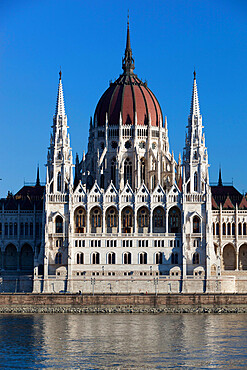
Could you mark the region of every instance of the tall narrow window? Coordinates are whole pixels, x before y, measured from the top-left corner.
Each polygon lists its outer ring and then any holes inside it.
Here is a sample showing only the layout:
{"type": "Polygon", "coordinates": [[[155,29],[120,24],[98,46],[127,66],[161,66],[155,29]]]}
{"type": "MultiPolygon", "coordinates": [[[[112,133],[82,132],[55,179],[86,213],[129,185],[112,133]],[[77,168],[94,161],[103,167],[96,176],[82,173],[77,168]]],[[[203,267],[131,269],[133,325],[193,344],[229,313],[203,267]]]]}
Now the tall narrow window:
{"type": "Polygon", "coordinates": [[[140,162],[140,173],[141,183],[145,183],[145,160],[143,157],[140,162]]]}
{"type": "Polygon", "coordinates": [[[128,180],[129,185],[132,187],[132,163],[129,158],[126,158],[125,162],[124,163],[124,183],[126,184],[128,180]]]}
{"type": "Polygon", "coordinates": [[[57,191],[61,191],[61,173],[59,172],[57,176],[57,191]]]}
{"type": "Polygon", "coordinates": [[[193,219],[193,233],[200,233],[200,220],[198,216],[194,216],[193,219]]]}
{"type": "Polygon", "coordinates": [[[61,216],[57,216],[56,218],[55,225],[55,232],[58,233],[63,233],[63,220],[61,216]]]}
{"type": "Polygon", "coordinates": [[[198,191],[198,176],[197,171],[194,175],[194,191],[198,191]]]}
{"type": "Polygon", "coordinates": [[[117,158],[113,157],[111,163],[111,179],[114,185],[116,185],[116,159],[117,158]]]}

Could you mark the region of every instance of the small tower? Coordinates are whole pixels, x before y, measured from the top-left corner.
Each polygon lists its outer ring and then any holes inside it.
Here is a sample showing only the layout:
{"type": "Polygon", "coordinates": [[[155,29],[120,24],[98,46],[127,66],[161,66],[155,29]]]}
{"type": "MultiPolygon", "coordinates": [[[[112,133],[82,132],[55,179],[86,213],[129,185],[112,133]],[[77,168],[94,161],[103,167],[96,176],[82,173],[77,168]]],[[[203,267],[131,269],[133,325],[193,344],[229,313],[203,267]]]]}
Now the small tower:
{"type": "Polygon", "coordinates": [[[60,70],[59,75],[59,81],[57,98],[55,114],[53,118],[53,131],[51,137],[51,141],[50,146],[48,150],[47,167],[48,171],[47,172],[48,177],[46,182],[48,187],[47,191],[50,193],[67,193],[69,188],[69,184],[73,184],[72,161],[72,152],[70,146],[70,140],[68,132],[67,117],[65,110],[63,91],[63,87],[61,77],[62,74],[60,70]]]}
{"type": "Polygon", "coordinates": [[[188,193],[204,193],[206,184],[209,185],[208,170],[208,160],[207,149],[205,146],[205,137],[203,132],[202,117],[200,111],[197,87],[196,77],[196,73],[194,70],[194,77],[190,113],[188,119],[187,133],[183,157],[183,164],[184,172],[183,170],[184,179],[183,183],[187,187],[183,190],[188,193]]]}
{"type": "Polygon", "coordinates": [[[59,77],[59,81],[57,99],[55,114],[53,118],[52,134],[47,159],[47,172],[45,200],[45,222],[44,259],[44,281],[43,292],[49,292],[51,287],[49,286],[48,279],[49,274],[56,275],[57,271],[55,267],[54,261],[59,261],[60,267],[66,272],[67,280],[69,280],[70,272],[69,262],[70,244],[69,222],[70,218],[70,202],[73,189],[73,173],[72,152],[70,146],[70,141],[68,131],[67,118],[65,110],[62,81],[60,70],[59,77]]]}

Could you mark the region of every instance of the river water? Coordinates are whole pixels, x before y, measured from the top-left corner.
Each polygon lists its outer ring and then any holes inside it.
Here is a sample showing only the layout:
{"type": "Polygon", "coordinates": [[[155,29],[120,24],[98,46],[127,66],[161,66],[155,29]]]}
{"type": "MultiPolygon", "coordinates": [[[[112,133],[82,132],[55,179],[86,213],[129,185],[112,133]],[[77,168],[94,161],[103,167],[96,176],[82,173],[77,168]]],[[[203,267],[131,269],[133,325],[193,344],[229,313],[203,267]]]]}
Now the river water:
{"type": "Polygon", "coordinates": [[[69,314],[24,314],[8,315],[0,315],[0,368],[7,369],[102,369],[106,368],[137,369],[183,368],[187,369],[210,368],[232,369],[247,368],[247,314],[226,314],[222,315],[200,314],[161,314],[157,315],[147,314],[87,314],[83,315],[69,314]]]}

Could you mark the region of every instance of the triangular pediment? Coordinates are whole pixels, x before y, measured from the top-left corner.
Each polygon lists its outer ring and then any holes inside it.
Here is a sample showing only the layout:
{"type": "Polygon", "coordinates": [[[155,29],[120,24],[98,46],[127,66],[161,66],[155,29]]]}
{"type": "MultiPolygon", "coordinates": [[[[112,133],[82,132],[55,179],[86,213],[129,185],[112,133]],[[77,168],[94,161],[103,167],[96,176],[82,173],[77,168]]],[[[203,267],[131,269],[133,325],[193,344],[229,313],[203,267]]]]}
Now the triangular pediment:
{"type": "Polygon", "coordinates": [[[133,195],[134,193],[128,182],[127,180],[127,182],[124,187],[124,188],[121,193],[121,195],[131,195],[129,194],[133,195]]]}
{"type": "Polygon", "coordinates": [[[118,192],[113,183],[112,181],[106,190],[105,195],[118,195],[118,192]]]}
{"type": "Polygon", "coordinates": [[[74,192],[74,195],[78,195],[85,196],[86,194],[86,190],[84,186],[82,185],[81,180],[80,180],[74,192]]]}
{"type": "Polygon", "coordinates": [[[152,195],[161,195],[165,196],[165,194],[166,194],[164,189],[163,188],[160,184],[157,184],[154,190],[153,191],[152,195]]]}
{"type": "Polygon", "coordinates": [[[99,186],[97,182],[95,180],[95,182],[89,193],[89,195],[102,195],[102,191],[99,186]]]}
{"type": "Polygon", "coordinates": [[[189,218],[192,218],[196,216],[200,218],[202,221],[202,216],[197,212],[196,211],[192,212],[189,216],[189,218]]]}
{"type": "Polygon", "coordinates": [[[180,193],[179,187],[178,187],[176,183],[172,185],[168,192],[168,195],[175,195],[180,193]]]}
{"type": "Polygon", "coordinates": [[[150,194],[145,184],[143,182],[141,186],[138,190],[137,193],[137,195],[150,195],[150,194]]]}

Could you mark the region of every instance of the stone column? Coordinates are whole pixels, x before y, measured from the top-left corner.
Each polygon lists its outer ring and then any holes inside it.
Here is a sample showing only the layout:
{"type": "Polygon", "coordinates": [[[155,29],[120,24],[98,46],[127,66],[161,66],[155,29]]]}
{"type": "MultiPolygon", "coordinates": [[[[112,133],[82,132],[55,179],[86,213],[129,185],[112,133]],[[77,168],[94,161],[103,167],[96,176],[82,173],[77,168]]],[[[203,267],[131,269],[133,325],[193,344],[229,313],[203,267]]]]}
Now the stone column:
{"type": "Polygon", "coordinates": [[[150,221],[149,219],[150,225],[150,229],[149,227],[150,230],[151,235],[153,232],[153,211],[151,208],[150,213],[150,221]]]}

